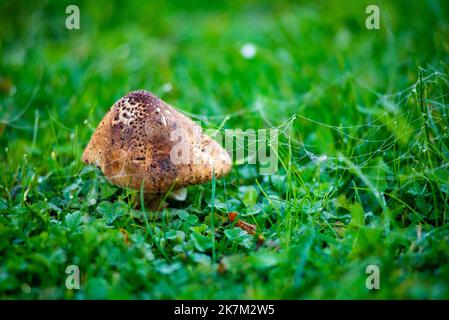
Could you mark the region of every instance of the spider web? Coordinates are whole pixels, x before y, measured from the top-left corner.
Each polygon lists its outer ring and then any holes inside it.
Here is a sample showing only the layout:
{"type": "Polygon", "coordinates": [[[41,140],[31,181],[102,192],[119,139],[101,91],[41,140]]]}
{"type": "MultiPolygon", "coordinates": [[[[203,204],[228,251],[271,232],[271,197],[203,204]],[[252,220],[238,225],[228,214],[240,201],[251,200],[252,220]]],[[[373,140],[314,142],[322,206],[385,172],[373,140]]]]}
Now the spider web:
{"type": "MultiPolygon", "coordinates": [[[[260,97],[248,108],[224,115],[207,117],[196,114],[186,113],[191,117],[200,121],[207,126],[222,131],[227,121],[237,117],[245,119],[256,118],[262,119],[265,128],[278,130],[280,138],[278,142],[280,155],[299,167],[311,165],[320,166],[321,171],[330,173],[337,171],[346,170],[362,172],[367,181],[375,181],[380,178],[368,172],[375,170],[384,170],[385,177],[393,177],[387,167],[396,163],[416,165],[412,162],[421,161],[422,153],[428,152],[429,144],[439,142],[448,147],[448,116],[449,76],[442,72],[420,68],[417,82],[398,92],[386,94],[377,92],[362,83],[357,83],[359,88],[368,92],[374,99],[372,105],[364,107],[357,106],[357,111],[364,115],[365,122],[337,126],[323,122],[300,113],[291,113],[279,122],[279,114],[273,115],[271,111],[275,105],[281,110],[296,109],[306,103],[306,95],[295,101],[289,101],[260,97]],[[330,153],[322,152],[312,143],[307,142],[307,137],[301,131],[298,121],[306,122],[318,130],[326,130],[333,139],[329,143],[336,143],[340,146],[330,153]],[[348,144],[352,146],[349,150],[344,150],[343,146],[348,144]]],[[[447,153],[441,162],[435,169],[448,169],[447,153]]],[[[258,149],[264,141],[258,140],[258,149]]],[[[246,151],[250,150],[244,145],[246,151]]]]}

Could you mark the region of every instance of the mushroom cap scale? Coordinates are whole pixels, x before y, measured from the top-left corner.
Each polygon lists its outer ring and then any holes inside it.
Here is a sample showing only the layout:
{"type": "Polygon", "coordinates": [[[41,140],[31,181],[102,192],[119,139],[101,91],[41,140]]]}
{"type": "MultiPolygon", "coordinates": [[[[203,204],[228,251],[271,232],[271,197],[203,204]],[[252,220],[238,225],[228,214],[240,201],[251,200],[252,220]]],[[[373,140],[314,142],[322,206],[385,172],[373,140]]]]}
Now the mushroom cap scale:
{"type": "Polygon", "coordinates": [[[142,185],[146,193],[163,193],[190,185],[202,183],[212,180],[213,171],[217,179],[224,176],[231,170],[232,162],[229,155],[215,140],[203,133],[201,128],[189,118],[150,92],[143,90],[137,90],[126,95],[114,104],[99,124],[83,153],[82,159],[85,163],[95,165],[100,168],[109,181],[121,187],[127,187],[139,190],[142,185]]]}

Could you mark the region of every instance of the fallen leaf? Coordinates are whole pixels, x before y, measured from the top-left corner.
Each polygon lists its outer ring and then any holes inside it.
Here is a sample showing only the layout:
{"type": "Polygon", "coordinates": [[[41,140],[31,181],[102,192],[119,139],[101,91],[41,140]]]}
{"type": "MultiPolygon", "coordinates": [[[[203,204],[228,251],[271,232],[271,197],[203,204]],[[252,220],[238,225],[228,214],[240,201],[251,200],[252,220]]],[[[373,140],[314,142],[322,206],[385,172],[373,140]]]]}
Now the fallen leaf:
{"type": "Polygon", "coordinates": [[[130,242],[129,241],[128,233],[124,228],[120,228],[119,230],[121,234],[122,233],[124,239],[124,243],[127,245],[129,245],[130,242]]]}
{"type": "MultiPolygon", "coordinates": [[[[251,224],[239,219],[238,219],[235,225],[235,226],[240,228],[252,235],[256,235],[256,229],[257,231],[256,225],[251,224]]],[[[238,213],[234,212],[230,212],[228,215],[230,221],[233,222],[234,222],[238,215],[238,213]]]]}
{"type": "Polygon", "coordinates": [[[265,237],[261,234],[259,234],[257,238],[256,244],[259,246],[261,246],[265,241],[265,237]]]}
{"type": "Polygon", "coordinates": [[[223,274],[227,271],[227,267],[223,260],[221,260],[218,265],[217,270],[217,271],[219,274],[223,274]]]}

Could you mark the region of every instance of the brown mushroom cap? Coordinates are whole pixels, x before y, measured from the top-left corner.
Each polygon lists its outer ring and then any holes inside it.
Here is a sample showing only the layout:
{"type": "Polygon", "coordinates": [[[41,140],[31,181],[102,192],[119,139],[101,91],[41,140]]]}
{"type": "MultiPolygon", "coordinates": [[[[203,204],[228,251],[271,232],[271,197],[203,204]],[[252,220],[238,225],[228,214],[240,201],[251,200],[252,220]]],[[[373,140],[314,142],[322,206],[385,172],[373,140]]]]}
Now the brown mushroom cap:
{"type": "Polygon", "coordinates": [[[202,132],[201,128],[189,118],[146,90],[138,90],[128,94],[115,103],[99,124],[85,150],[82,157],[83,162],[98,166],[108,179],[114,184],[139,190],[143,182],[143,188],[148,193],[162,193],[184,187],[189,185],[202,183],[212,180],[213,170],[217,178],[221,177],[230,171],[232,164],[229,154],[214,140],[202,132]],[[180,146],[180,140],[189,157],[181,161],[173,158],[173,151],[180,146]]]}

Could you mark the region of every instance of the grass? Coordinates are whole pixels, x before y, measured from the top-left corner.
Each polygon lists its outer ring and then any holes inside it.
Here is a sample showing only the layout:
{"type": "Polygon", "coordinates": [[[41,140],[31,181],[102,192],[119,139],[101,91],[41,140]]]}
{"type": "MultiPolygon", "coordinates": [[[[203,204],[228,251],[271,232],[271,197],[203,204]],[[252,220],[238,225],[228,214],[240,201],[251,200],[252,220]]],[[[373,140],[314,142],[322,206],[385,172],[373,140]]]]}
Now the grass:
{"type": "Polygon", "coordinates": [[[5,1],[0,6],[3,17],[0,24],[0,298],[79,299],[109,298],[168,299],[178,298],[299,299],[321,298],[388,299],[449,299],[449,128],[449,10],[447,1],[377,1],[381,11],[381,30],[365,29],[365,9],[370,1],[274,2],[160,2],[148,4],[130,1],[116,3],[80,2],[81,30],[65,30],[65,7],[62,3],[5,1]],[[141,197],[138,190],[123,190],[109,184],[98,170],[82,165],[80,156],[94,129],[110,106],[128,91],[144,87],[200,121],[205,128],[220,129],[279,128],[279,170],[271,176],[260,175],[255,165],[236,165],[225,179],[189,188],[186,202],[170,202],[169,208],[159,213],[135,209],[132,202],[141,197]],[[229,211],[238,211],[244,221],[255,225],[266,240],[262,243],[228,220],[229,211]],[[66,290],[66,267],[74,264],[80,268],[81,290],[66,290]],[[380,290],[366,290],[366,267],[373,264],[380,267],[380,290]],[[258,51],[252,59],[245,59],[239,50],[247,43],[254,43],[258,51]]]}

